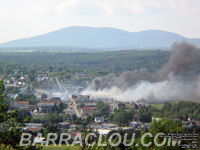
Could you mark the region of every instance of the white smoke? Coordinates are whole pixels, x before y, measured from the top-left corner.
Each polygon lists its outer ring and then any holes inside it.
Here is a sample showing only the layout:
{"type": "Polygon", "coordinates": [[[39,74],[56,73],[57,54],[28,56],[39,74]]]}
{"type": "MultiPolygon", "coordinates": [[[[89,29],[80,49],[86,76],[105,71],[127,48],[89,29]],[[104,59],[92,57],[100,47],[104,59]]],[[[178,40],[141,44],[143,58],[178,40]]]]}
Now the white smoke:
{"type": "Polygon", "coordinates": [[[141,81],[135,85],[131,87],[126,90],[123,90],[118,87],[114,86],[108,89],[99,90],[95,91],[95,90],[86,89],[82,94],[86,95],[90,95],[92,98],[97,99],[103,98],[110,99],[115,99],[121,101],[130,101],[140,99],[144,99],[148,101],[146,102],[161,102],[165,101],[186,100],[190,100],[191,98],[196,99],[195,97],[191,97],[192,92],[193,93],[199,93],[196,90],[200,88],[200,82],[197,82],[197,84],[195,84],[191,82],[183,81],[180,79],[175,78],[177,77],[171,77],[167,80],[158,82],[151,83],[153,82],[145,81],[141,81]],[[190,91],[193,90],[195,91],[190,91]]]}

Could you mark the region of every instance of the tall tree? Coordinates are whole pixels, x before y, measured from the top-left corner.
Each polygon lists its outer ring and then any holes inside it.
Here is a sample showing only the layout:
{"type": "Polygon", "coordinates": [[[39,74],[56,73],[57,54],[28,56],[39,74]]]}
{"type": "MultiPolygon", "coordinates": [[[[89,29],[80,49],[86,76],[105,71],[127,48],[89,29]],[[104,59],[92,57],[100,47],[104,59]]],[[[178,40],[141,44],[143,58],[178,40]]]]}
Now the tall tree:
{"type": "Polygon", "coordinates": [[[0,82],[0,122],[2,130],[0,133],[0,145],[3,146],[8,147],[12,147],[13,149],[22,150],[33,150],[42,149],[39,147],[34,146],[22,147],[19,145],[22,132],[22,129],[20,128],[27,120],[20,121],[18,114],[19,114],[17,110],[15,110],[11,112],[8,111],[8,104],[4,103],[3,98],[4,94],[3,96],[4,89],[5,91],[4,83],[1,79],[0,82]]]}

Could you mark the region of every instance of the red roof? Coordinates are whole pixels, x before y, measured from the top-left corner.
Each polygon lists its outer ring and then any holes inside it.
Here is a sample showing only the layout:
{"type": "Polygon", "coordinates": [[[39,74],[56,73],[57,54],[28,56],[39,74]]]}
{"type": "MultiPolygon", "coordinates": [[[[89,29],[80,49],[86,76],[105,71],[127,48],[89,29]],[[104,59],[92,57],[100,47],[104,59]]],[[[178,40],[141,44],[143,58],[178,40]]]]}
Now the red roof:
{"type": "Polygon", "coordinates": [[[27,131],[31,131],[34,132],[39,131],[43,128],[40,127],[38,127],[32,128],[34,127],[31,128],[30,126],[28,129],[27,127],[27,131]]]}
{"type": "Polygon", "coordinates": [[[92,107],[85,107],[88,109],[92,109],[92,107]]]}
{"type": "Polygon", "coordinates": [[[17,104],[24,104],[29,105],[29,101],[16,101],[17,104]]]}

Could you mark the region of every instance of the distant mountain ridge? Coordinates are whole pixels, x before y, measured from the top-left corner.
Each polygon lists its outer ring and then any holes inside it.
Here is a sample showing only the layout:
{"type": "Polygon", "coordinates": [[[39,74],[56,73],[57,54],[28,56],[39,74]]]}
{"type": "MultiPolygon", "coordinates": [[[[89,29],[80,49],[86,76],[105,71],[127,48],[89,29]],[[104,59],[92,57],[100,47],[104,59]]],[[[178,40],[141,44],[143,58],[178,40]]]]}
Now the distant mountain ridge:
{"type": "Polygon", "coordinates": [[[175,42],[188,41],[200,47],[200,39],[196,38],[197,39],[192,39],[184,37],[175,33],[159,30],[149,30],[138,32],[130,32],[118,29],[110,28],[106,27],[102,28],[87,27],[79,26],[72,26],[45,34],[28,38],[21,39],[7,42],[0,44],[1,49],[3,47],[79,47],[91,49],[124,49],[147,48],[168,48],[175,42]]]}

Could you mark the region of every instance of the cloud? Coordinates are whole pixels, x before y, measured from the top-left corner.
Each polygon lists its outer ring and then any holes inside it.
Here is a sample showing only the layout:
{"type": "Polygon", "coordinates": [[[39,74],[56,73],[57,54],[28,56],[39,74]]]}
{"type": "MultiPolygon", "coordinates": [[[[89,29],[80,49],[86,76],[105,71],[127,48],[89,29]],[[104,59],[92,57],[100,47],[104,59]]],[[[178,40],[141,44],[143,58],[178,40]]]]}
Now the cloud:
{"type": "Polygon", "coordinates": [[[64,1],[58,4],[56,8],[56,12],[59,14],[62,14],[69,10],[70,10],[78,6],[78,2],[79,4],[80,0],[66,0],[68,1],[64,1]]]}
{"type": "Polygon", "coordinates": [[[41,6],[34,5],[30,7],[30,12],[33,14],[43,14],[51,12],[51,11],[48,7],[42,6],[41,6]]]}
{"type": "Polygon", "coordinates": [[[128,2],[126,5],[130,10],[131,11],[135,14],[141,14],[145,12],[145,10],[142,4],[140,3],[134,2],[130,4],[128,2]]]}
{"type": "Polygon", "coordinates": [[[125,1],[121,0],[100,0],[102,1],[96,0],[83,0],[85,1],[77,0],[68,0],[58,4],[56,8],[56,12],[59,14],[64,14],[68,12],[74,13],[75,12],[80,14],[78,15],[86,14],[81,12],[86,11],[87,13],[88,9],[94,10],[93,9],[99,10],[98,11],[98,13],[101,14],[111,15],[120,14],[129,11],[129,13],[137,14],[141,14],[144,13],[144,8],[140,2],[138,0],[134,1],[129,0],[125,1]]]}

